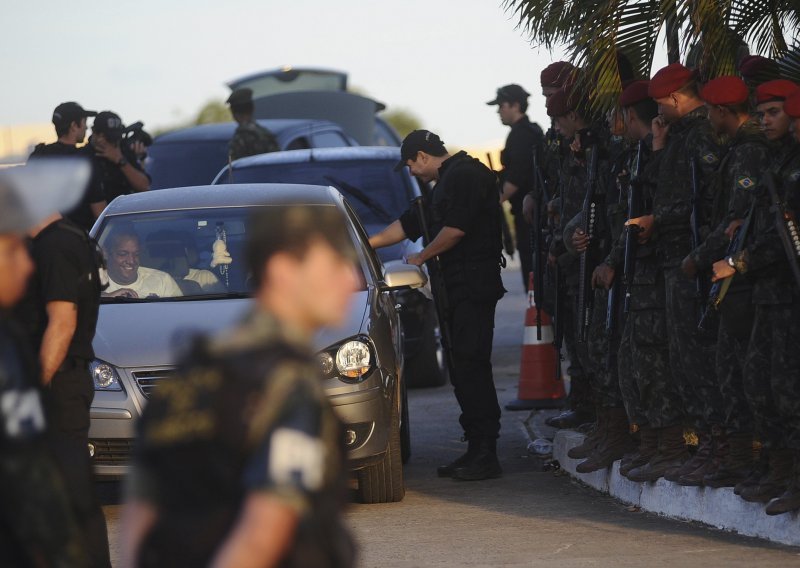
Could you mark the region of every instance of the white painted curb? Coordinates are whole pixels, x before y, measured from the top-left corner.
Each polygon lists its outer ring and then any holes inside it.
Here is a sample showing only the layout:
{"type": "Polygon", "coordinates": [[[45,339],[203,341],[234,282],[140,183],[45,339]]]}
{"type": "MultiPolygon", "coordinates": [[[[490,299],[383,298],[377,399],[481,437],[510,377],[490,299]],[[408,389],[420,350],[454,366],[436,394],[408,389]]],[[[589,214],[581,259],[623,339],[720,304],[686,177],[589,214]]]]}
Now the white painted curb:
{"type": "Polygon", "coordinates": [[[576,465],[582,461],[569,458],[566,452],[583,442],[584,435],[574,431],[562,430],[557,432],[554,439],[553,456],[559,463],[562,469],[581,482],[614,497],[627,504],[638,506],[643,510],[663,515],[670,518],[700,522],[717,528],[784,544],[800,546],[800,516],[797,512],[776,516],[769,516],[764,513],[764,505],[747,502],[735,495],[732,488],[721,489],[686,487],[660,479],[654,483],[635,483],[619,474],[619,461],[615,462],[611,468],[587,474],[576,473],[576,465]]]}

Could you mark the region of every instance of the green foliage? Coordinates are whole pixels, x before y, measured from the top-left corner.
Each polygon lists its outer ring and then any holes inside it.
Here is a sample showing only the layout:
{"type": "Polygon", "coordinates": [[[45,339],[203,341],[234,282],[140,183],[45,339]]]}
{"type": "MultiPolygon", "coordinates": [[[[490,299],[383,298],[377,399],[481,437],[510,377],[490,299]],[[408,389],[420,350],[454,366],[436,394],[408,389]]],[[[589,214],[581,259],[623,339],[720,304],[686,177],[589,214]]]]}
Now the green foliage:
{"type": "Polygon", "coordinates": [[[666,32],[668,43],[686,53],[690,52],[705,79],[734,73],[745,41],[754,47],[754,51],[776,58],[791,54],[787,35],[796,42],[800,23],[800,0],[504,0],[504,8],[515,17],[534,45],[551,49],[559,45],[566,45],[571,62],[584,69],[578,87],[587,91],[594,111],[604,112],[616,105],[621,86],[617,53],[629,60],[638,78],[648,78],[656,49],[665,49],[656,42],[662,32],[666,32]]]}
{"type": "Polygon", "coordinates": [[[420,129],[422,127],[420,119],[410,111],[402,108],[396,108],[382,113],[381,117],[392,126],[393,126],[400,136],[402,138],[414,130],[420,129]]]}
{"type": "Polygon", "coordinates": [[[195,125],[218,123],[231,121],[232,117],[229,109],[226,103],[222,100],[212,99],[207,102],[199,111],[193,123],[195,125]]]}

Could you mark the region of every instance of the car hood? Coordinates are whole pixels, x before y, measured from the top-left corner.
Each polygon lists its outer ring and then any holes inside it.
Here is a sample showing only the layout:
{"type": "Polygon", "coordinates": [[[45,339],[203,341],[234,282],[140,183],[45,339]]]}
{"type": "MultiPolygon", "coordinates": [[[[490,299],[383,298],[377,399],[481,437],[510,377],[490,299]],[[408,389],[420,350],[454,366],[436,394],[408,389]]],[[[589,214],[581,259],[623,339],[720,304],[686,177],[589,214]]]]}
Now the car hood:
{"type": "MultiPolygon", "coordinates": [[[[119,368],[169,366],[176,364],[176,354],[186,347],[192,337],[199,335],[215,335],[234,325],[246,315],[252,306],[252,299],[228,299],[224,300],[160,302],[127,304],[105,304],[101,306],[96,333],[93,344],[96,357],[119,368]]],[[[320,350],[349,337],[362,333],[365,328],[369,291],[355,293],[346,320],[342,326],[322,330],[315,338],[315,348],[320,350]]]]}

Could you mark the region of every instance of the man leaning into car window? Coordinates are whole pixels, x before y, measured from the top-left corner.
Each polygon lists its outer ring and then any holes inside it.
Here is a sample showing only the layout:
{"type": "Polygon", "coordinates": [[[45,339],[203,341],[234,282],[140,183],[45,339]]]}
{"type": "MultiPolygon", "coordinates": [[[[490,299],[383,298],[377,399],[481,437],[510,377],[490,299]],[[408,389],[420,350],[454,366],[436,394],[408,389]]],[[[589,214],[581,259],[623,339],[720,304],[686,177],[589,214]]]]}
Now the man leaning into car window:
{"type": "Polygon", "coordinates": [[[173,278],[165,272],[140,265],[140,240],[136,233],[130,229],[123,228],[115,231],[110,235],[104,246],[104,253],[106,257],[109,286],[103,293],[105,297],[152,298],[177,297],[183,295],[182,291],[173,278]]]}

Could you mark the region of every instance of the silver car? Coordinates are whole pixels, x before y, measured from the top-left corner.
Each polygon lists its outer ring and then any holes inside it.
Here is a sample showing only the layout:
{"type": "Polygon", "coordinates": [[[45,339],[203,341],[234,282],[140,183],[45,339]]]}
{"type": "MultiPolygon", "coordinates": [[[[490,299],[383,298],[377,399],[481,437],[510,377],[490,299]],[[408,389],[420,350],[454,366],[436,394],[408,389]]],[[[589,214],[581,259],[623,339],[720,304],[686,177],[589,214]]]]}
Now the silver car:
{"type": "MultiPolygon", "coordinates": [[[[347,221],[359,257],[363,284],[353,297],[347,323],[336,329],[327,329],[316,338],[324,385],[330,400],[345,425],[345,437],[351,469],[357,473],[360,497],[365,502],[398,501],[404,496],[402,463],[408,458],[410,447],[403,354],[403,334],[394,296],[396,291],[419,288],[427,284],[423,273],[415,267],[398,263],[383,265],[367,243],[367,235],[348,203],[334,188],[316,186],[255,184],[247,185],[176,188],[120,197],[110,204],[91,231],[105,251],[111,278],[120,265],[137,279],[129,286],[137,293],[103,297],[94,345],[96,360],[90,365],[96,388],[91,412],[90,451],[98,475],[114,477],[125,475],[134,437],[134,425],[152,392],[173,373],[178,355],[199,334],[217,334],[234,324],[251,306],[244,256],[248,219],[254,207],[280,207],[299,202],[309,207],[336,207],[347,221]]],[[[113,280],[105,295],[121,291],[113,280]]]]}

